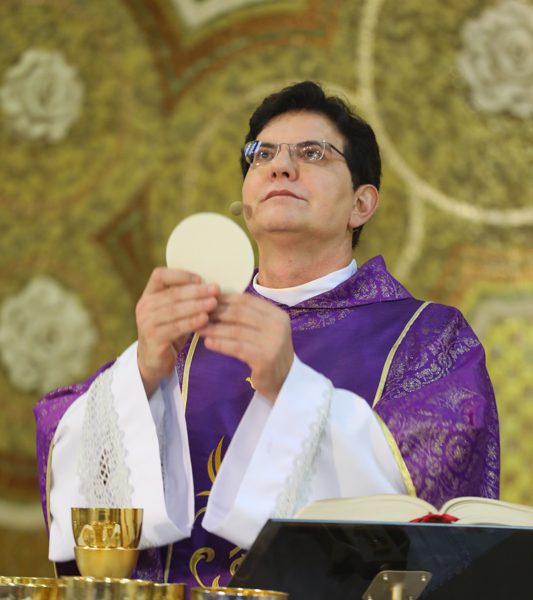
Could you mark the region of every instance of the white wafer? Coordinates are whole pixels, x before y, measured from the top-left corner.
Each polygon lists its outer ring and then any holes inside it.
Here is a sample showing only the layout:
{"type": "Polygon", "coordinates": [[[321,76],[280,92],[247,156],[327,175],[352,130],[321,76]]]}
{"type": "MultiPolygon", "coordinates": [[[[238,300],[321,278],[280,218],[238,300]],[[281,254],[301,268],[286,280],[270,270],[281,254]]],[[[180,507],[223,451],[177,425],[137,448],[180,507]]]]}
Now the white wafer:
{"type": "Polygon", "coordinates": [[[167,243],[166,252],[167,266],[186,270],[197,274],[207,283],[219,283],[222,293],[240,293],[246,288],[253,274],[254,256],[250,241],[240,226],[230,219],[220,214],[206,212],[192,215],[180,222],[172,232],[167,243]]]}

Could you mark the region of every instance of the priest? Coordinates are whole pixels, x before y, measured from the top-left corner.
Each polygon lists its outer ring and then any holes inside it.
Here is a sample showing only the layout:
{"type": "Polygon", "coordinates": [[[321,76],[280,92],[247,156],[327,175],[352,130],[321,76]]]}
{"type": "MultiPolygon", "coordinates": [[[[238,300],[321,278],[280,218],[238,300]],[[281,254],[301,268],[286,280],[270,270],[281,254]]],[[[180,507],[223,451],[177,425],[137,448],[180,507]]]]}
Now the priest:
{"type": "Polygon", "coordinates": [[[217,282],[202,281],[194,272],[158,267],[153,272],[136,307],[138,340],[112,363],[105,365],[86,382],[48,393],[36,406],[40,487],[50,535],[50,556],[64,571],[74,555],[70,522],[70,506],[137,506],[145,509],[141,557],[134,577],[208,585],[226,585],[268,517],[291,517],[309,502],[324,498],[387,493],[415,494],[437,506],[452,497],[470,495],[497,498],[499,490],[499,442],[496,406],[481,343],[457,309],[416,299],[390,274],[380,256],[359,267],[352,254],[362,228],[377,211],[381,170],[379,151],[372,129],[339,98],[327,96],[318,84],[302,81],[267,97],[252,115],[241,159],[244,177],[242,196],[244,220],[259,250],[258,269],[244,294],[222,295],[217,282]]]}

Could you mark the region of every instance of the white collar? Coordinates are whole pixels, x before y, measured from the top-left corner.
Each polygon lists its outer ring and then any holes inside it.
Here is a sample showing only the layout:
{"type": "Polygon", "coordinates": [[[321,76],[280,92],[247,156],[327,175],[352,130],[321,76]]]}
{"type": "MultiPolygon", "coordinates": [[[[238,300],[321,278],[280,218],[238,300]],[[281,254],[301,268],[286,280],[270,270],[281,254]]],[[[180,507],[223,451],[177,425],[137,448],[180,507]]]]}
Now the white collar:
{"type": "Polygon", "coordinates": [[[355,259],[351,259],[353,260],[345,267],[314,280],[293,287],[285,288],[270,288],[262,286],[257,283],[258,274],[255,275],[252,282],[253,288],[261,295],[278,303],[289,306],[293,306],[302,302],[310,298],[324,293],[336,287],[357,272],[357,265],[355,259]]]}

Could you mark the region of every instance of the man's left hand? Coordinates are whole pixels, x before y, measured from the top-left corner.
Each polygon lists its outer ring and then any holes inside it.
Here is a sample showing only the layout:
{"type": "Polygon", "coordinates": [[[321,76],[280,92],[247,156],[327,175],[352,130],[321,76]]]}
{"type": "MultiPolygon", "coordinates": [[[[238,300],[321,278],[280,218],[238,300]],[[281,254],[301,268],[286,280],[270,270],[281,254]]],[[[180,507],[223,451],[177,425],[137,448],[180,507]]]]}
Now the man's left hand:
{"type": "Polygon", "coordinates": [[[221,296],[217,309],[211,315],[210,323],[197,332],[202,336],[208,349],[237,358],[248,364],[251,370],[251,380],[254,388],[268,399],[274,402],[290,370],[294,356],[289,316],[284,311],[264,299],[255,297],[249,294],[221,296]]]}

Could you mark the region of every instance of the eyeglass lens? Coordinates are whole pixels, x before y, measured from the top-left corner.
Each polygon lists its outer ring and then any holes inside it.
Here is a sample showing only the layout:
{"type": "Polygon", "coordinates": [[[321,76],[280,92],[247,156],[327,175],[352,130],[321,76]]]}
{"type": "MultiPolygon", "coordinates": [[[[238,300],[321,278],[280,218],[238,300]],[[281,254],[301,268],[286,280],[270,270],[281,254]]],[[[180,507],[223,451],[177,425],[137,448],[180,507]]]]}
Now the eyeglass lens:
{"type": "Polygon", "coordinates": [[[295,157],[299,160],[306,162],[314,162],[322,159],[325,152],[326,142],[312,141],[306,141],[295,144],[283,143],[273,144],[256,140],[247,144],[244,150],[245,158],[249,164],[260,165],[272,161],[279,152],[282,146],[286,145],[290,155],[295,157]]]}

